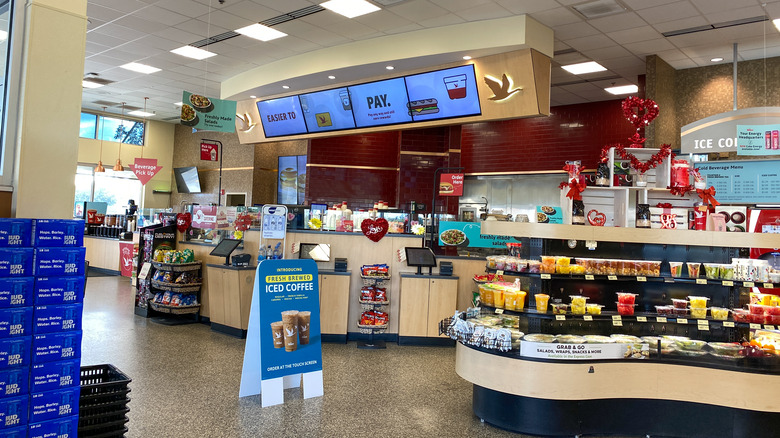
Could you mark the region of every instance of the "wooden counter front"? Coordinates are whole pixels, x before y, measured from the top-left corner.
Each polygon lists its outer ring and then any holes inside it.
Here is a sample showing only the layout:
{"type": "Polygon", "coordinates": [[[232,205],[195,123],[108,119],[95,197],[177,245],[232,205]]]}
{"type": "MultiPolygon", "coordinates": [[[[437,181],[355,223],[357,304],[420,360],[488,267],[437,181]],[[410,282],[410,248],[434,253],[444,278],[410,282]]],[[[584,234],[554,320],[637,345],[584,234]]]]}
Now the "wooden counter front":
{"type": "Polygon", "coordinates": [[[248,326],[250,309],[256,269],[252,266],[244,268],[223,265],[209,264],[205,267],[208,273],[210,321],[212,330],[218,331],[240,337],[245,337],[248,326]]]}
{"type": "Polygon", "coordinates": [[[120,263],[120,242],[131,242],[129,241],[123,241],[118,239],[92,236],[84,236],[84,246],[86,250],[86,254],[85,258],[89,261],[90,267],[120,272],[121,268],[120,263]]]}

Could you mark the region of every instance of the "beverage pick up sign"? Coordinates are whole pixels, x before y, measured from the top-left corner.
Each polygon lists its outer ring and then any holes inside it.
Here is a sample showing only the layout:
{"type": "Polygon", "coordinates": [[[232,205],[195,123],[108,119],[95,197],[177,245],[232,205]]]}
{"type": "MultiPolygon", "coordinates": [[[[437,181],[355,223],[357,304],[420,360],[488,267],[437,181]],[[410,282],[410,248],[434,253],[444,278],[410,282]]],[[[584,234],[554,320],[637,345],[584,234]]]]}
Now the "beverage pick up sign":
{"type": "Polygon", "coordinates": [[[134,163],[131,167],[134,173],[143,186],[150,181],[163,167],[157,165],[157,159],[141,158],[135,158],[134,163]]]}
{"type": "Polygon", "coordinates": [[[181,123],[199,130],[225,132],[231,133],[235,132],[236,101],[223,100],[190,93],[184,90],[182,100],[181,123]]]}
{"type": "Polygon", "coordinates": [[[201,161],[219,161],[219,145],[211,143],[201,142],[201,161]]]}

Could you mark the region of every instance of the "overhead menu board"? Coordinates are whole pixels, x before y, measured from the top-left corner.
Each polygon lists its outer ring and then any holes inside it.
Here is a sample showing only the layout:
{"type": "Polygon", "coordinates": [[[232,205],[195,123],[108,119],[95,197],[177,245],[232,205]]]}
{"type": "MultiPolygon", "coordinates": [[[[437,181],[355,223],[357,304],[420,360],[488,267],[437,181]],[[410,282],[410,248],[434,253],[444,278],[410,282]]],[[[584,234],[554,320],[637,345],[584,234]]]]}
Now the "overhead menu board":
{"type": "Polygon", "coordinates": [[[481,115],[481,110],[473,64],[448,69],[305,94],[257,102],[266,138],[319,132],[354,129],[448,118],[481,115]]]}
{"type": "Polygon", "coordinates": [[[696,163],[695,166],[706,179],[707,185],[715,188],[716,192],[715,198],[722,203],[737,203],[744,204],[767,203],[776,203],[780,196],[780,160],[769,160],[753,161],[741,160],[736,161],[708,162],[696,163]]]}

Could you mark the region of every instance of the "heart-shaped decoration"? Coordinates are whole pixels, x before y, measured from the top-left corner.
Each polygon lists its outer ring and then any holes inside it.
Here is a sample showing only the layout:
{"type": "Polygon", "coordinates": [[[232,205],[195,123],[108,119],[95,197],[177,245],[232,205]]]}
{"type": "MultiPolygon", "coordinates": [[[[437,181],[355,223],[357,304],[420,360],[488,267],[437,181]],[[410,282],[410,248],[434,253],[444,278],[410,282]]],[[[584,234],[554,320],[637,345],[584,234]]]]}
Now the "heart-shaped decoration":
{"type": "Polygon", "coordinates": [[[594,209],[588,212],[587,217],[588,221],[591,226],[604,226],[606,222],[606,215],[594,209]]]}
{"type": "Polygon", "coordinates": [[[191,213],[187,212],[188,213],[181,213],[177,214],[176,219],[176,223],[178,231],[184,233],[190,226],[192,221],[192,217],[191,213]]]}
{"type": "Polygon", "coordinates": [[[383,238],[388,231],[389,227],[389,224],[387,220],[383,218],[373,220],[375,219],[366,219],[362,221],[361,225],[361,229],[364,235],[374,242],[377,242],[383,238]]]}
{"type": "Polygon", "coordinates": [[[623,113],[627,120],[637,129],[649,125],[658,115],[659,111],[657,103],[651,99],[643,99],[633,96],[632,96],[622,101],[622,107],[623,113]]]}

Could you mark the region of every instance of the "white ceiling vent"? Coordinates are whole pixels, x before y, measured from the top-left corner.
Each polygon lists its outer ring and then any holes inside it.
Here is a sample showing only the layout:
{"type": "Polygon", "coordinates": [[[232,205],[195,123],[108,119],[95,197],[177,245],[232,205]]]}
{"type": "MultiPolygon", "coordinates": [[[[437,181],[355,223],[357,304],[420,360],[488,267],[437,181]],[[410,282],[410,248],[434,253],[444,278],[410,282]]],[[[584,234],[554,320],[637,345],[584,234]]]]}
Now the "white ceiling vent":
{"type": "Polygon", "coordinates": [[[586,19],[594,19],[626,12],[629,9],[619,0],[591,0],[569,6],[572,10],[586,19]]]}
{"type": "Polygon", "coordinates": [[[402,2],[406,0],[373,0],[374,2],[384,6],[389,6],[394,5],[402,2]]]}

